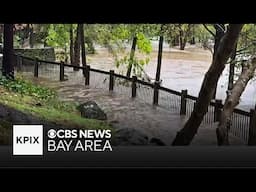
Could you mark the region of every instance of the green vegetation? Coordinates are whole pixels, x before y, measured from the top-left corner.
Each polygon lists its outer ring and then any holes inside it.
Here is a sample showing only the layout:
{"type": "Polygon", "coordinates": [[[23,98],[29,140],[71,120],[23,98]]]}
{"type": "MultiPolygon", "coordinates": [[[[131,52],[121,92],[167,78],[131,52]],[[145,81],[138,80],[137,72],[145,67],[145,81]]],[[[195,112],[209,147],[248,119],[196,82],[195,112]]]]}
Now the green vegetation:
{"type": "MultiPolygon", "coordinates": [[[[107,123],[103,121],[83,118],[80,116],[80,112],[75,108],[79,105],[77,103],[60,101],[54,91],[50,89],[36,85],[28,81],[23,80],[23,79],[19,77],[14,80],[8,80],[4,78],[0,78],[0,90],[1,98],[0,103],[10,107],[14,108],[23,112],[29,115],[31,114],[43,120],[56,123],[57,124],[63,125],[66,127],[74,128],[97,129],[107,129],[111,128],[107,123]]],[[[2,127],[6,128],[5,124],[0,123],[2,127]]]]}
{"type": "Polygon", "coordinates": [[[33,83],[23,79],[17,75],[15,80],[10,80],[6,79],[4,76],[0,78],[0,85],[4,87],[10,91],[13,92],[21,94],[21,96],[25,95],[29,96],[33,96],[38,99],[43,100],[48,100],[52,98],[56,97],[56,93],[52,90],[48,88],[43,87],[33,84],[33,83]]]}
{"type": "Polygon", "coordinates": [[[46,37],[46,41],[47,45],[57,48],[62,48],[63,51],[58,51],[56,52],[56,56],[58,60],[67,60],[68,55],[69,51],[68,52],[69,42],[69,32],[70,24],[50,24],[48,31],[48,36],[46,37]]]}
{"type": "MultiPolygon", "coordinates": [[[[189,42],[192,44],[198,43],[206,44],[208,40],[213,38],[203,25],[199,24],[163,24],[165,25],[157,24],[83,24],[84,40],[86,50],[86,54],[96,53],[94,45],[100,45],[108,49],[115,60],[116,67],[120,67],[124,66],[127,71],[122,71],[129,76],[133,73],[133,75],[141,76],[145,66],[150,60],[149,56],[152,50],[151,40],[159,38],[160,33],[162,33],[165,41],[169,43],[171,47],[180,45],[180,49],[185,49],[186,43],[189,42]],[[135,37],[136,39],[134,54],[132,54],[130,48],[135,37]]],[[[23,30],[20,30],[14,37],[16,43],[24,44],[25,39],[33,37],[35,44],[43,42],[45,46],[55,47],[56,59],[75,64],[74,59],[80,57],[79,50],[74,46],[78,40],[77,24],[31,24],[29,25],[25,25],[23,30]],[[31,31],[34,34],[31,36],[31,31]]],[[[213,25],[208,25],[211,30],[213,25]]]]}

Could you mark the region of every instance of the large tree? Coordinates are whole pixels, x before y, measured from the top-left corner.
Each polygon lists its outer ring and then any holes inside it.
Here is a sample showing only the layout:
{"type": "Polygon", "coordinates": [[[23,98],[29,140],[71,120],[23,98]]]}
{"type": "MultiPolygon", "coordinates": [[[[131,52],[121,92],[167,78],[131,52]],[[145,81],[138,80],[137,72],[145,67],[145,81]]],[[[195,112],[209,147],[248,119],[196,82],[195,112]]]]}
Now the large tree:
{"type": "Polygon", "coordinates": [[[13,31],[14,25],[12,24],[4,24],[4,39],[3,56],[3,65],[2,72],[3,76],[6,76],[6,78],[13,79],[14,79],[14,66],[13,59],[14,55],[13,46],[13,31]]]}
{"type": "Polygon", "coordinates": [[[172,144],[173,145],[189,145],[194,137],[202,121],[205,114],[207,113],[208,107],[212,98],[218,82],[219,78],[223,71],[230,55],[234,49],[237,41],[239,37],[240,31],[242,30],[243,24],[230,24],[227,28],[224,35],[221,39],[218,47],[217,48],[216,52],[213,57],[212,63],[204,78],[199,94],[198,98],[193,111],[189,119],[184,126],[183,129],[178,132],[172,144]]]}
{"type": "MultiPolygon", "coordinates": [[[[214,45],[213,58],[217,52],[217,50],[220,44],[220,42],[222,38],[225,34],[225,25],[223,24],[215,24],[214,27],[216,31],[216,32],[214,36],[214,45]]],[[[213,99],[217,98],[216,97],[217,89],[217,85],[214,90],[214,92],[212,98],[213,99]]],[[[235,50],[234,48],[233,53],[235,50]]]]}
{"type": "MultiPolygon", "coordinates": [[[[81,41],[81,50],[82,66],[85,67],[86,67],[86,54],[85,43],[84,28],[84,24],[80,24],[79,26],[81,41]]],[[[85,77],[85,70],[83,70],[83,74],[85,77]]]]}
{"type": "Polygon", "coordinates": [[[129,64],[128,64],[126,76],[129,77],[131,76],[132,67],[133,65],[135,52],[137,43],[137,38],[136,34],[135,34],[132,41],[132,45],[131,49],[130,54],[129,64]]]}
{"type": "Polygon", "coordinates": [[[228,136],[229,128],[231,121],[231,116],[235,107],[239,104],[239,100],[241,95],[245,89],[249,81],[254,75],[254,74],[256,67],[256,57],[254,56],[253,58],[248,61],[247,62],[244,66],[244,68],[239,78],[234,85],[234,87],[229,92],[225,101],[225,102],[222,113],[221,114],[221,118],[217,129],[216,132],[217,133],[218,145],[229,145],[229,141],[228,136]]]}
{"type": "Polygon", "coordinates": [[[163,31],[163,29],[164,25],[161,25],[160,34],[159,40],[158,53],[157,67],[155,81],[158,82],[160,81],[161,65],[162,61],[163,42],[164,42],[163,31]]]}
{"type": "Polygon", "coordinates": [[[179,33],[179,40],[180,46],[180,50],[184,50],[188,39],[189,35],[191,35],[191,30],[192,24],[177,24],[178,29],[179,33]]]}
{"type": "Polygon", "coordinates": [[[74,47],[73,32],[73,26],[74,25],[70,24],[69,34],[70,46],[70,62],[73,66],[74,60],[74,47]]]}
{"type": "MultiPolygon", "coordinates": [[[[80,50],[81,46],[81,31],[80,33],[81,24],[78,24],[77,27],[76,31],[76,35],[74,47],[74,64],[72,65],[79,66],[80,66],[80,52],[81,48],[80,50]]],[[[80,69],[75,67],[74,66],[74,71],[78,71],[80,69]]]]}
{"type": "Polygon", "coordinates": [[[231,58],[229,69],[228,85],[228,90],[232,90],[233,88],[234,79],[235,71],[236,58],[237,44],[236,44],[235,48],[232,54],[231,55],[230,60],[231,58]]]}

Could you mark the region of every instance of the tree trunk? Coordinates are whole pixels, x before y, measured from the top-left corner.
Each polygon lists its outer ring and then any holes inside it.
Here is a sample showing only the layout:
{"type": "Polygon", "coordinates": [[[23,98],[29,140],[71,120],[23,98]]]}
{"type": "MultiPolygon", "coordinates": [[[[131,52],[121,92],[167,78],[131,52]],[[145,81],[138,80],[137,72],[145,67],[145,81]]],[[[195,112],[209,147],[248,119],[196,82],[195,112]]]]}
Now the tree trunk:
{"type": "Polygon", "coordinates": [[[191,45],[195,45],[195,26],[193,23],[191,26],[191,37],[192,35],[190,42],[191,45]]]}
{"type": "MultiPolygon", "coordinates": [[[[214,25],[216,31],[214,39],[214,46],[213,57],[214,57],[216,53],[219,46],[220,42],[222,38],[225,34],[224,30],[222,30],[223,27],[223,29],[226,27],[222,24],[218,25],[214,25]]],[[[216,87],[215,87],[212,99],[216,99],[217,88],[217,84],[216,87]]],[[[218,85],[218,82],[217,83],[218,85]]]]}
{"type": "Polygon", "coordinates": [[[228,90],[232,90],[233,88],[234,77],[235,67],[235,60],[232,60],[230,64],[229,71],[229,79],[228,86],[228,90]]]}
{"type": "Polygon", "coordinates": [[[65,46],[64,49],[65,58],[64,61],[66,63],[68,63],[68,59],[67,46],[65,46]]]}
{"type": "Polygon", "coordinates": [[[256,67],[256,57],[255,57],[248,61],[247,65],[244,70],[241,74],[239,78],[236,82],[231,92],[227,97],[222,111],[221,116],[220,122],[216,131],[218,143],[218,145],[229,145],[229,143],[228,134],[231,120],[231,116],[235,107],[239,104],[239,100],[249,81],[254,75],[254,74],[256,67]]]}
{"type": "Polygon", "coordinates": [[[0,34],[0,43],[3,43],[3,35],[1,31],[0,34]]]}
{"type": "Polygon", "coordinates": [[[161,35],[159,41],[158,57],[157,68],[155,81],[159,82],[160,78],[161,67],[162,55],[163,41],[163,35],[161,35]]]}
{"type": "MultiPolygon", "coordinates": [[[[84,25],[82,24],[80,24],[80,28],[81,44],[81,49],[82,65],[84,67],[86,67],[86,54],[85,45],[84,30],[84,25]]],[[[83,69],[83,73],[84,77],[86,75],[85,73],[85,69],[83,69]]]]}
{"type": "Polygon", "coordinates": [[[182,30],[181,24],[179,27],[180,27],[179,33],[180,31],[180,50],[184,50],[187,42],[188,36],[191,35],[191,26],[193,25],[189,24],[187,29],[186,30],[182,30]]]}
{"type": "Polygon", "coordinates": [[[87,45],[87,54],[95,54],[95,49],[92,38],[88,36],[86,37],[85,38],[85,42],[87,45]]]}
{"type": "Polygon", "coordinates": [[[30,48],[33,48],[34,46],[34,33],[33,26],[31,23],[31,27],[29,29],[29,42],[30,48]]]}
{"type": "Polygon", "coordinates": [[[230,24],[230,26],[225,34],[221,40],[216,52],[214,55],[212,63],[209,69],[204,78],[199,94],[196,104],[192,113],[189,119],[184,126],[182,130],[177,133],[176,137],[171,145],[189,145],[194,137],[202,121],[205,114],[207,113],[208,107],[212,98],[215,87],[216,88],[218,80],[232,51],[233,51],[241,30],[244,24],[230,24]]]}
{"type": "Polygon", "coordinates": [[[185,48],[187,40],[185,37],[181,42],[180,49],[181,50],[185,50],[185,48]]]}
{"type": "Polygon", "coordinates": [[[14,51],[13,50],[13,29],[14,25],[12,24],[4,24],[4,39],[3,56],[3,67],[2,72],[3,76],[4,76],[9,79],[14,79],[14,70],[13,55],[14,51]]]}
{"type": "Polygon", "coordinates": [[[126,76],[129,77],[130,77],[133,64],[136,47],[137,41],[136,33],[135,36],[133,38],[131,50],[130,54],[129,63],[126,76]]]}
{"type": "MultiPolygon", "coordinates": [[[[80,53],[81,39],[79,29],[80,24],[77,25],[76,36],[74,48],[74,65],[76,66],[80,66],[80,53]]],[[[78,71],[80,69],[75,67],[74,66],[74,71],[78,71]]]]}
{"type": "Polygon", "coordinates": [[[70,63],[73,64],[74,62],[74,49],[73,34],[73,26],[74,25],[70,24],[70,63]]]}
{"type": "MultiPolygon", "coordinates": [[[[214,46],[213,56],[214,58],[214,54],[216,53],[216,49],[217,50],[220,43],[220,41],[224,35],[225,33],[223,29],[226,27],[222,24],[215,24],[214,27],[216,31],[214,39],[215,43],[214,41],[214,46]]],[[[216,97],[218,82],[217,85],[216,85],[212,99],[216,99],[216,97]]]]}
{"type": "Polygon", "coordinates": [[[191,45],[195,45],[195,39],[194,35],[191,39],[190,43],[191,45]]]}
{"type": "Polygon", "coordinates": [[[235,62],[236,55],[237,45],[236,43],[235,49],[231,55],[230,59],[231,57],[231,59],[229,71],[229,75],[228,86],[228,91],[233,89],[234,76],[235,68],[235,64],[236,60],[235,62]]]}
{"type": "Polygon", "coordinates": [[[172,38],[172,46],[179,46],[180,42],[179,44],[179,35],[176,35],[176,36],[172,38]]]}
{"type": "Polygon", "coordinates": [[[180,46],[180,50],[184,50],[185,48],[185,43],[183,39],[183,32],[181,28],[179,31],[179,40],[180,46]]]}

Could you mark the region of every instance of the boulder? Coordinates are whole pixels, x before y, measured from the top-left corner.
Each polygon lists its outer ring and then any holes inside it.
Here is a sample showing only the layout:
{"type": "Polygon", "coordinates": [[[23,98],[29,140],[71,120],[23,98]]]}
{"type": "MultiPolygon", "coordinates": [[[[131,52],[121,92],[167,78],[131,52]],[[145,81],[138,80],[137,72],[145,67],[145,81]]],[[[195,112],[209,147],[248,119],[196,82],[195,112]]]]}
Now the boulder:
{"type": "Polygon", "coordinates": [[[137,130],[129,128],[123,128],[125,129],[120,129],[116,130],[115,135],[114,141],[114,145],[148,145],[148,136],[141,132],[137,130]]]}
{"type": "Polygon", "coordinates": [[[78,110],[82,113],[81,114],[82,117],[91,119],[106,120],[107,118],[107,116],[102,109],[98,106],[96,102],[92,101],[88,101],[88,102],[82,104],[78,106],[78,110]]]}

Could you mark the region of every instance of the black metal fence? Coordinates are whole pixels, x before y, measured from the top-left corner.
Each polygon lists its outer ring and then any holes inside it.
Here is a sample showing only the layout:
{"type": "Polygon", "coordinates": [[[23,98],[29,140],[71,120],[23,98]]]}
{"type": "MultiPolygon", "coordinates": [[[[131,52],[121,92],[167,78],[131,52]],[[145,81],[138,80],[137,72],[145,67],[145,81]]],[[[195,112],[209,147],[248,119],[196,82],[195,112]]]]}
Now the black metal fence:
{"type": "MultiPolygon", "coordinates": [[[[187,90],[183,90],[180,92],[163,87],[156,83],[153,84],[139,80],[135,75],[131,78],[118,74],[111,70],[108,72],[96,69],[90,68],[90,66],[82,67],[81,66],[77,67],[78,71],[73,71],[74,65],[29,58],[15,54],[17,71],[28,73],[33,73],[35,77],[41,76],[50,78],[54,80],[65,81],[65,75],[68,74],[68,79],[75,83],[106,90],[133,98],[137,98],[147,103],[160,106],[179,114],[182,115],[190,116],[194,108],[197,98],[188,94],[187,90]],[[34,70],[30,70],[32,66],[34,70]]],[[[230,132],[235,136],[240,138],[249,145],[256,145],[256,110],[252,108],[250,112],[239,109],[235,109],[232,115],[231,119],[230,132]]],[[[202,123],[206,125],[214,125],[214,122],[219,122],[223,105],[221,100],[213,100],[208,107],[208,111],[205,116],[202,123]]]]}

